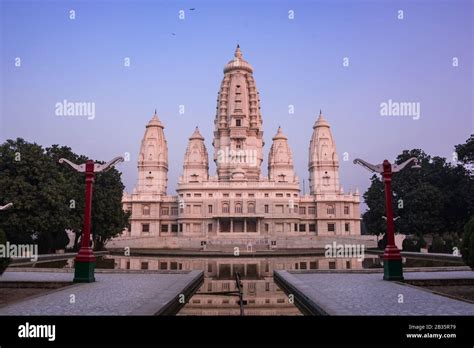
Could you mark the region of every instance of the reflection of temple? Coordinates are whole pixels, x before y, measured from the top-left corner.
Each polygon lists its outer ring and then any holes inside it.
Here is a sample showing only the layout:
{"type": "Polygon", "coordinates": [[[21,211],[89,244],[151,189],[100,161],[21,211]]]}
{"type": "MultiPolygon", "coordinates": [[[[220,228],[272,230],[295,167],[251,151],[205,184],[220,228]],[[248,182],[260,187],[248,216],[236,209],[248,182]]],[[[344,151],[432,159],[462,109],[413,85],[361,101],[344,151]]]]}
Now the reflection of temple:
{"type": "Polygon", "coordinates": [[[298,315],[302,313],[291,303],[286,295],[273,281],[273,270],[280,270],[353,269],[362,269],[362,263],[356,259],[345,259],[341,258],[333,259],[319,256],[283,257],[259,258],[247,258],[243,256],[236,258],[145,257],[132,257],[112,256],[115,260],[115,267],[119,269],[171,271],[180,270],[203,270],[205,274],[204,283],[198,291],[187,303],[179,313],[181,315],[239,315],[238,297],[234,296],[212,295],[208,293],[222,292],[236,290],[235,273],[239,272],[242,278],[245,306],[245,315],[298,315]]]}
{"type": "Polygon", "coordinates": [[[155,113],[147,125],[141,145],[138,162],[138,182],[132,194],[125,194],[123,198],[124,209],[131,212],[130,227],[121,238],[126,240],[124,245],[132,247],[200,248],[206,245],[213,248],[223,248],[227,245],[240,246],[252,244],[254,248],[302,248],[321,247],[321,237],[357,239],[360,235],[359,191],[345,193],[339,182],[339,162],[334,139],[329,124],[321,113],[315,122],[309,147],[308,162],[310,194],[300,196],[300,185],[293,166],[292,152],[283,130],[279,127],[272,139],[268,155],[268,171],[265,176],[261,170],[264,153],[263,120],[260,111],[260,99],[253,75],[253,68],[243,57],[238,46],[234,58],[224,68],[224,75],[218,95],[213,138],[214,156],[217,172],[215,176],[208,175],[209,160],[204,138],[197,127],[189,138],[189,142],[184,158],[183,171],[178,183],[177,196],[167,195],[168,149],[163,124],[155,113]]]}

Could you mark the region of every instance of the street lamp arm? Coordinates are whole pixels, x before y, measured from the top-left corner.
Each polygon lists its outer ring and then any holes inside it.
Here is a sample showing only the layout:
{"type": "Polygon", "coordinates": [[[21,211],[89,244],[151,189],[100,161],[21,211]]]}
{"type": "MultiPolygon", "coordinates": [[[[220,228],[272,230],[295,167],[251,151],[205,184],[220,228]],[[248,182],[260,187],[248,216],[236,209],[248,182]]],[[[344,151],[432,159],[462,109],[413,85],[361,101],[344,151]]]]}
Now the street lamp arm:
{"type": "Polygon", "coordinates": [[[74,169],[79,172],[85,172],[85,164],[78,165],[64,158],[60,158],[62,159],[59,159],[59,163],[66,163],[74,169]]]}
{"type": "Polygon", "coordinates": [[[354,164],[358,164],[364,167],[370,171],[372,172],[381,173],[383,172],[383,166],[382,164],[376,165],[371,164],[361,159],[357,158],[353,161],[354,164]]]}
{"type": "Polygon", "coordinates": [[[116,157],[107,163],[103,164],[95,164],[94,167],[94,172],[100,172],[109,170],[114,165],[124,161],[124,158],[121,156],[117,156],[119,157],[116,157]]]}
{"type": "Polygon", "coordinates": [[[3,206],[0,206],[0,210],[4,210],[8,209],[13,206],[13,203],[9,203],[3,206]]]}
{"type": "Polygon", "coordinates": [[[409,163],[414,162],[416,166],[417,164],[418,166],[418,158],[414,157],[411,158],[404,162],[399,165],[394,164],[392,168],[392,172],[397,172],[401,170],[406,167],[409,163]]]}

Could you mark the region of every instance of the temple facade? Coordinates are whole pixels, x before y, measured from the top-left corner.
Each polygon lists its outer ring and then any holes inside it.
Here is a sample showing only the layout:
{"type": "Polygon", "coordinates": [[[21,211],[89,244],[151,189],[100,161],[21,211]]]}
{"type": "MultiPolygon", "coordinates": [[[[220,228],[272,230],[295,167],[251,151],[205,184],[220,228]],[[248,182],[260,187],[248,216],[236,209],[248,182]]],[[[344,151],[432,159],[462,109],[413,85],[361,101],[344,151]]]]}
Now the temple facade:
{"type": "Polygon", "coordinates": [[[141,144],[138,162],[138,182],[132,194],[123,194],[123,208],[131,212],[130,225],[120,238],[138,247],[197,248],[219,249],[240,245],[253,249],[317,247],[323,241],[332,240],[336,237],[360,237],[359,191],[345,193],[339,183],[339,165],[335,142],[328,122],[320,112],[313,126],[313,133],[309,143],[308,163],[310,192],[302,196],[300,190],[300,182],[294,171],[292,153],[286,136],[280,127],[275,131],[268,154],[268,175],[263,175],[261,169],[264,156],[264,136],[259,94],[253,75],[253,68],[243,57],[238,45],[233,59],[224,66],[224,74],[218,95],[213,137],[213,157],[216,167],[216,175],[209,175],[209,157],[203,136],[197,127],[190,137],[184,158],[182,174],[179,179],[176,195],[167,195],[168,149],[163,124],[155,113],[147,125],[141,144]]]}

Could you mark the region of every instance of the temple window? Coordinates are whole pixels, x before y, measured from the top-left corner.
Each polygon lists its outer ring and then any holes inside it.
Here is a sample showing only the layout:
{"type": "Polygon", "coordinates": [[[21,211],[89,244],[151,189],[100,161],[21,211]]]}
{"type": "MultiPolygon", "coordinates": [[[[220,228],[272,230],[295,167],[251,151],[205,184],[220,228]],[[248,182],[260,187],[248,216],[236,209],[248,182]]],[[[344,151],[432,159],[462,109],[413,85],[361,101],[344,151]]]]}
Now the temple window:
{"type": "Polygon", "coordinates": [[[335,206],[333,205],[327,205],[327,214],[330,215],[335,214],[335,206]]]}

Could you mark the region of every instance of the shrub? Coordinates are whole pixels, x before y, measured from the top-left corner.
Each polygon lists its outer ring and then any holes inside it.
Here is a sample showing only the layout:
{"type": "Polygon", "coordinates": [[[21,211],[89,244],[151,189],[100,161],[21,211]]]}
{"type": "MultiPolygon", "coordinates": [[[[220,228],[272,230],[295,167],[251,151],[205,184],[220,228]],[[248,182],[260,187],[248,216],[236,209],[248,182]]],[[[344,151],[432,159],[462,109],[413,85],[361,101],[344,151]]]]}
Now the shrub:
{"type": "Polygon", "coordinates": [[[418,250],[415,242],[412,238],[407,236],[403,241],[402,244],[402,250],[405,251],[414,252],[418,252],[420,251],[418,247],[418,250]]]}
{"type": "Polygon", "coordinates": [[[469,220],[464,227],[464,231],[462,241],[461,251],[464,262],[470,267],[474,270],[474,216],[469,220]]]}
{"type": "Polygon", "coordinates": [[[378,249],[380,250],[384,250],[386,248],[387,242],[387,236],[386,232],[383,236],[383,238],[378,241],[378,249]]]}
{"type": "Polygon", "coordinates": [[[433,239],[431,246],[429,248],[429,252],[432,253],[445,253],[446,251],[446,246],[445,242],[441,236],[437,234],[436,234],[433,239]]]}
{"type": "MultiPolygon", "coordinates": [[[[8,258],[0,258],[0,276],[1,276],[10,263],[10,259],[8,258]]],[[[4,232],[0,228],[0,245],[5,245],[6,243],[6,237],[4,232]]]]}

